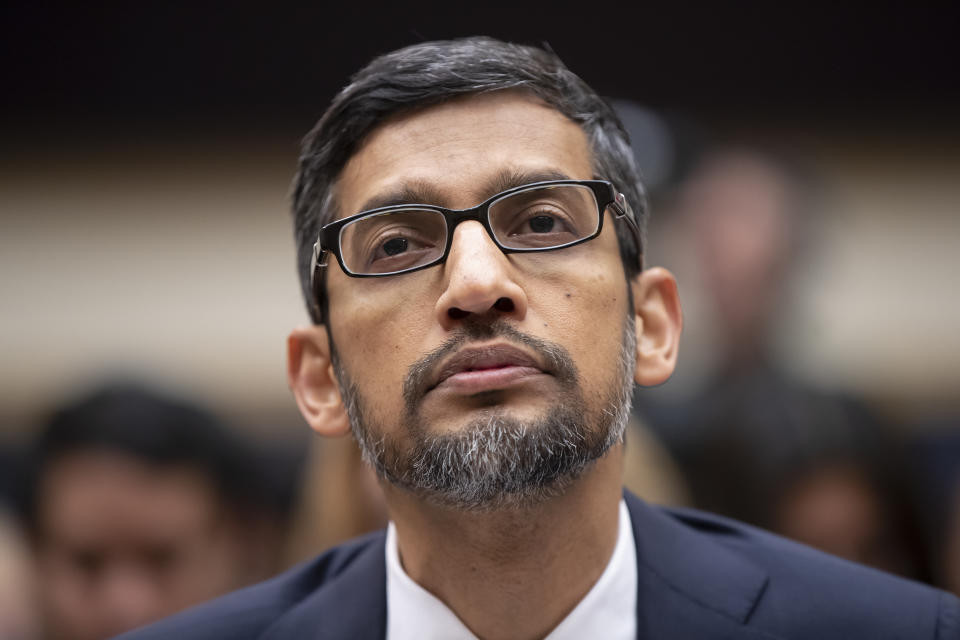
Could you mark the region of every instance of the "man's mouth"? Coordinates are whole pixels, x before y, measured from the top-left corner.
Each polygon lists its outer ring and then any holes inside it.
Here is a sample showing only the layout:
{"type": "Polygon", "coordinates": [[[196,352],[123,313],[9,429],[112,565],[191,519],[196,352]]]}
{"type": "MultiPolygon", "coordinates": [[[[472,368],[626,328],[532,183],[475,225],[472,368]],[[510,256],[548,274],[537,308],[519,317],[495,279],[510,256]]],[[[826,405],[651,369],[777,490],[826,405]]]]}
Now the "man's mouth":
{"type": "Polygon", "coordinates": [[[530,377],[547,374],[534,357],[515,347],[504,344],[462,349],[440,367],[436,379],[430,390],[446,390],[456,393],[471,394],[503,389],[530,377]]]}

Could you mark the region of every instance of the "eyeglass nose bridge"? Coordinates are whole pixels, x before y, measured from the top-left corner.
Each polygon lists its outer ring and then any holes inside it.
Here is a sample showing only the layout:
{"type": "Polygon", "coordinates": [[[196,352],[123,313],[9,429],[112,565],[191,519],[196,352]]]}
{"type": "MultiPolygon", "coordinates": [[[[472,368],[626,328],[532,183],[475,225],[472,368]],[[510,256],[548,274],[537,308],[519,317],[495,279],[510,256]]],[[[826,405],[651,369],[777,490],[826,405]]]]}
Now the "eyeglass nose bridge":
{"type": "Polygon", "coordinates": [[[443,258],[445,260],[452,246],[453,236],[457,226],[463,222],[473,220],[481,224],[488,235],[497,247],[503,250],[505,249],[497,239],[490,224],[489,215],[489,203],[484,203],[467,209],[458,210],[440,209],[445,219],[447,236],[446,247],[443,258]]]}

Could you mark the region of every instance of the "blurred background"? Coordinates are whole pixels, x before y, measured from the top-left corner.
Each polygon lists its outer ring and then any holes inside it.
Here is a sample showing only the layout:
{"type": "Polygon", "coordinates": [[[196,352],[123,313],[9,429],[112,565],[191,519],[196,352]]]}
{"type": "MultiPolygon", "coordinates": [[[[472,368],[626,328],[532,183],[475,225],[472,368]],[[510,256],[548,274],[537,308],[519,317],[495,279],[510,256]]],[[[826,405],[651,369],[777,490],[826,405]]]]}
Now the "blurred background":
{"type": "MultiPolygon", "coordinates": [[[[957,6],[876,4],[870,10],[792,2],[728,7],[688,3],[594,4],[573,12],[550,3],[498,6],[427,2],[413,8],[394,5],[7,2],[0,11],[0,489],[0,638],[99,637],[185,605],[185,599],[145,590],[135,599],[137,575],[164,575],[168,591],[200,539],[111,541],[91,528],[79,542],[50,504],[119,504],[103,487],[150,485],[154,491],[184,491],[214,504],[205,544],[233,550],[220,560],[235,569],[191,596],[196,601],[267,575],[384,520],[376,490],[349,442],[314,443],[297,412],[285,382],[285,337],[292,326],[307,322],[296,279],[287,200],[300,140],[351,74],[376,55],[418,41],[478,34],[549,47],[621,112],[647,180],[653,208],[648,261],[675,270],[687,320],[677,375],[663,387],[638,391],[627,483],[653,500],[717,510],[866,563],[960,592],[960,340],[960,308],[955,281],[960,271],[960,92],[957,6]],[[132,613],[116,620],[70,619],[71,610],[93,611],[95,600],[132,613]],[[70,497],[57,486],[75,487],[69,473],[105,479],[87,495],[70,497]],[[172,427],[186,416],[212,434],[198,444],[172,427]],[[129,441],[118,425],[137,425],[157,435],[129,441]],[[245,486],[242,500],[222,486],[245,486]]],[[[203,502],[186,509],[202,522],[203,502]]]]}

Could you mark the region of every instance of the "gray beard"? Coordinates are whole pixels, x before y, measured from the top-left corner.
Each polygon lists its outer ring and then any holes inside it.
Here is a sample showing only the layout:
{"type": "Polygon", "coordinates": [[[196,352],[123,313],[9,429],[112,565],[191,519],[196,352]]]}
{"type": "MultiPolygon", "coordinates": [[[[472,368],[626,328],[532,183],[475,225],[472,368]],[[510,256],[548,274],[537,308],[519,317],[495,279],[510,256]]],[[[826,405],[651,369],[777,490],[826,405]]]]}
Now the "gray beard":
{"type": "Polygon", "coordinates": [[[332,358],[351,427],[363,456],[381,478],[432,503],[462,510],[485,510],[534,504],[559,494],[612,447],[622,441],[631,406],[636,339],[632,314],[626,315],[617,370],[618,380],[595,414],[590,417],[573,360],[563,347],[520,333],[504,322],[466,323],[463,329],[437,349],[410,367],[404,386],[405,411],[397,431],[390,431],[377,424],[372,424],[365,409],[366,403],[333,351],[332,358]],[[417,405],[425,389],[424,383],[433,367],[468,341],[486,339],[498,336],[526,346],[550,363],[562,391],[545,415],[532,421],[518,421],[496,406],[452,433],[432,434],[417,414],[417,405]]]}

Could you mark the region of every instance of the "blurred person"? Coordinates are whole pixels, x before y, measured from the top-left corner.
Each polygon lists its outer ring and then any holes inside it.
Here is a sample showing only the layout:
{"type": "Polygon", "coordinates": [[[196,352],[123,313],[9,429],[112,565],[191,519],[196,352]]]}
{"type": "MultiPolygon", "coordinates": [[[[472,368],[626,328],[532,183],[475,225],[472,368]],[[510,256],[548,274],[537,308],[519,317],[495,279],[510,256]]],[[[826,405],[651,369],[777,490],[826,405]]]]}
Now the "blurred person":
{"type": "Polygon", "coordinates": [[[713,430],[711,404],[732,405],[744,389],[773,380],[788,393],[801,384],[785,371],[774,350],[777,328],[787,301],[790,276],[806,242],[811,217],[815,214],[813,181],[794,168],[766,153],[745,148],[718,148],[703,153],[688,175],[664,198],[667,210],[662,232],[671,242],[671,250],[690,280],[698,283],[686,304],[697,307],[703,320],[695,333],[696,352],[688,355],[685,374],[662,390],[652,390],[637,394],[637,408],[680,460],[685,470],[696,471],[685,459],[699,449],[699,441],[713,430]]]}
{"type": "Polygon", "coordinates": [[[909,476],[899,439],[854,399],[810,389],[774,376],[763,380],[740,381],[740,387],[727,387],[726,403],[718,396],[704,402],[698,414],[707,426],[693,451],[684,458],[696,504],[758,525],[841,557],[918,580],[930,581],[929,546],[925,543],[910,495],[909,476]]]}
{"type": "Polygon", "coordinates": [[[914,431],[919,434],[913,438],[910,444],[911,459],[915,482],[913,495],[922,516],[926,538],[931,548],[934,584],[960,595],[960,416],[954,415],[915,425],[914,431]]]}
{"type": "Polygon", "coordinates": [[[162,617],[268,575],[263,556],[276,552],[262,547],[271,537],[264,534],[263,513],[251,504],[260,489],[254,483],[258,471],[238,439],[230,435],[212,415],[199,408],[140,387],[122,384],[103,387],[58,410],[36,442],[28,477],[24,507],[31,534],[44,637],[50,640],[99,640],[162,617]]]}
{"type": "Polygon", "coordinates": [[[16,519],[0,506],[0,640],[33,640],[39,637],[39,623],[34,596],[34,578],[29,557],[29,551],[25,535],[16,519]]]}
{"type": "Polygon", "coordinates": [[[382,55],[356,74],[305,140],[293,199],[299,273],[312,324],[294,329],[288,340],[288,378],[299,408],[312,430],[328,438],[353,435],[380,480],[390,520],[387,529],[339,546],[281,576],[125,636],[129,639],[417,638],[683,639],[688,638],[960,638],[960,600],[946,593],[847,562],[739,523],[701,512],[653,507],[623,489],[624,437],[634,385],[660,385],[674,369],[682,322],[675,280],[668,271],[643,265],[644,197],[626,136],[611,107],[548,50],[480,38],[422,43],[382,55]]]}
{"type": "Polygon", "coordinates": [[[893,511],[898,505],[890,494],[884,492],[884,485],[871,474],[872,470],[854,460],[827,460],[795,476],[775,501],[771,529],[785,536],[847,559],[909,577],[930,581],[922,562],[922,552],[908,543],[919,543],[919,538],[906,539],[902,535],[908,531],[897,530],[898,525],[911,523],[902,521],[893,511]],[[916,557],[910,557],[911,550],[916,557]]]}
{"type": "Polygon", "coordinates": [[[800,220],[811,214],[806,205],[807,195],[797,176],[760,153],[735,149],[710,153],[681,189],[678,215],[689,230],[693,254],[696,258],[705,295],[709,298],[713,328],[718,335],[720,354],[719,375],[754,368],[768,361],[775,315],[783,302],[787,279],[799,244],[800,220]]]}
{"type": "Polygon", "coordinates": [[[23,472],[22,467],[24,457],[21,443],[6,442],[0,439],[0,506],[15,506],[20,490],[21,477],[23,472]]]}
{"type": "Polygon", "coordinates": [[[835,392],[818,389],[795,378],[777,357],[773,345],[778,317],[784,307],[788,281],[813,213],[810,181],[797,170],[761,152],[744,149],[723,149],[710,152],[680,187],[673,213],[694,255],[718,354],[701,388],[681,402],[644,406],[674,450],[691,487],[694,503],[703,508],[744,520],[845,558],[918,579],[929,579],[928,557],[906,496],[906,480],[898,468],[886,430],[857,399],[835,392]]]}
{"type": "MultiPolygon", "coordinates": [[[[796,447],[788,459],[780,459],[779,468],[764,479],[774,485],[769,521],[764,524],[778,533],[844,558],[929,583],[933,581],[930,548],[924,539],[918,512],[911,496],[911,482],[900,441],[881,426],[867,422],[866,428],[846,427],[853,433],[831,438],[809,434],[796,447]]],[[[842,425],[820,423],[821,430],[836,427],[842,432],[842,425]]]]}

